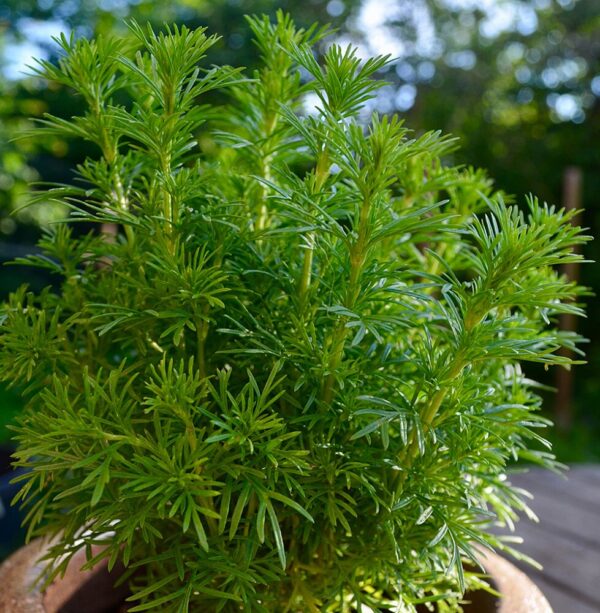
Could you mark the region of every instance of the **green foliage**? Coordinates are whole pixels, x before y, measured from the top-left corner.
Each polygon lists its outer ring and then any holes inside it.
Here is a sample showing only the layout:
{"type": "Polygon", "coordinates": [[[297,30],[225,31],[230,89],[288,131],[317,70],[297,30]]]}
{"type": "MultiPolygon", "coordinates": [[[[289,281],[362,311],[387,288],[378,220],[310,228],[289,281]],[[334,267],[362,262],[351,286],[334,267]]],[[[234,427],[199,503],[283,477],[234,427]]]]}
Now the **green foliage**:
{"type": "Polygon", "coordinates": [[[131,611],[289,611],[414,610],[418,602],[435,602],[454,611],[466,587],[479,584],[478,574],[462,570],[479,546],[511,549],[491,533],[494,523],[511,523],[526,503],[505,478],[506,463],[516,457],[554,467],[551,453],[531,451],[547,421],[538,415],[537,385],[521,372],[521,361],[570,366],[559,350],[581,340],[554,329],[559,313],[581,313],[579,288],[557,275],[555,266],[580,259],[572,250],[586,240],[567,214],[530,198],[526,215],[493,190],[483,172],[441,163],[456,143],[436,132],[415,136],[398,119],[374,117],[364,126],[356,116],[378,86],[371,77],[387,63],[384,57],[360,63],[353,49],[330,46],[320,66],[310,50],[327,30],[299,30],[281,13],[273,24],[265,17],[248,19],[264,64],[249,78],[228,67],[203,68],[203,58],[216,38],[175,26],[160,33],[131,23],[135,46],[112,39],[61,41],[65,54],[58,66],[42,62],[40,73],[71,86],[87,103],[85,114],[68,121],[47,115],[36,131],[91,140],[100,153],[77,168],[81,187],[55,186],[42,196],[69,205],[72,220],[118,225],[119,234],[76,235],[63,223],[42,240],[43,253],[20,262],[53,270],[61,287],[35,295],[23,287],[2,308],[0,375],[4,381],[28,384],[28,408],[17,430],[19,464],[31,468],[18,497],[28,509],[29,536],[54,535],[48,580],[63,570],[74,552],[86,545],[90,567],[102,559],[125,562],[132,587],[131,611]],[[202,94],[216,88],[230,97],[226,107],[201,105],[202,94]],[[321,101],[311,113],[302,112],[307,94],[321,101]]]}

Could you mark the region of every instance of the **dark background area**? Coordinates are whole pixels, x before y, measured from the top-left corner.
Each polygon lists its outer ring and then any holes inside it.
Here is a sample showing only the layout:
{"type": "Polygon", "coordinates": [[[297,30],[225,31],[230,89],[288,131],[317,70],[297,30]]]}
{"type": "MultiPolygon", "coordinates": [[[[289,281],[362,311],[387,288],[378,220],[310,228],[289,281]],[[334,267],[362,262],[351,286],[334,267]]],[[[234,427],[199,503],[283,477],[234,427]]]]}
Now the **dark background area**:
{"type": "MultiPolygon", "coordinates": [[[[31,119],[48,112],[68,118],[79,111],[81,101],[63,88],[23,74],[34,57],[56,59],[56,46],[50,38],[62,31],[87,38],[99,33],[128,33],[124,20],[131,17],[157,25],[174,21],[193,27],[206,26],[223,37],[209,61],[251,67],[257,58],[243,14],[273,13],[279,8],[289,12],[299,24],[307,26],[316,21],[333,23],[337,31],[330,40],[356,44],[363,55],[390,53],[395,59],[381,78],[387,81],[370,110],[399,113],[414,131],[437,129],[459,136],[461,145],[451,162],[487,168],[497,187],[523,201],[530,191],[549,203],[563,204],[564,171],[575,166],[582,177],[582,223],[595,236],[600,235],[600,207],[597,201],[600,179],[600,3],[596,0],[312,0],[303,2],[258,0],[182,0],[163,2],[116,0],[5,0],[0,7],[0,258],[3,262],[32,251],[42,229],[66,213],[50,201],[22,209],[37,181],[71,182],[73,167],[92,151],[83,143],[51,138],[16,137],[31,128],[31,119]]],[[[572,424],[551,434],[560,460],[586,461],[600,458],[600,386],[599,303],[595,297],[588,297],[589,319],[578,322],[580,331],[592,341],[587,347],[588,363],[574,370],[573,391],[565,411],[572,424]]],[[[37,290],[53,281],[30,269],[4,265],[0,269],[0,295],[4,297],[24,281],[37,290]]],[[[14,391],[0,390],[0,440],[9,436],[3,425],[13,420],[21,405],[14,391]]],[[[597,293],[600,289],[600,270],[594,264],[581,267],[581,282],[597,293]]],[[[600,245],[597,240],[586,247],[586,258],[598,261],[600,245]]],[[[552,385],[556,373],[533,370],[530,375],[552,385]]],[[[546,409],[551,417],[556,400],[548,393],[546,409]]]]}

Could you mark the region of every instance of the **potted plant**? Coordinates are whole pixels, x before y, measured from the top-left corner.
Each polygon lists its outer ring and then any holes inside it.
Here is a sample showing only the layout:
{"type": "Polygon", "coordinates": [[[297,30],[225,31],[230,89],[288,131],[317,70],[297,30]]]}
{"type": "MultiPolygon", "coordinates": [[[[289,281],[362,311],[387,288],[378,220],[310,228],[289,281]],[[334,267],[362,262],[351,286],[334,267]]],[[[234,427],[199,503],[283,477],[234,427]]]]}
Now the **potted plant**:
{"type": "Polygon", "coordinates": [[[482,171],[445,164],[456,142],[438,133],[412,134],[399,119],[366,114],[389,58],[359,59],[354,49],[328,45],[320,65],[311,50],[328,32],[322,28],[299,29],[282,13],[273,24],[265,17],[248,19],[263,65],[249,77],[229,67],[201,67],[214,36],[173,26],[160,33],[131,23],[134,39],[59,40],[65,54],[57,65],[41,61],[40,75],[71,88],[85,101],[86,112],[69,120],[48,116],[37,130],[93,141],[99,154],[77,167],[78,186],[53,186],[40,195],[69,205],[70,221],[112,225],[117,234],[74,232],[75,223],[57,225],[41,240],[42,253],[19,261],[55,271],[61,287],[35,295],[22,287],[3,308],[0,366],[2,380],[27,382],[27,408],[16,431],[18,465],[27,468],[18,499],[28,510],[29,537],[45,537],[43,586],[50,586],[78,555],[86,559],[83,569],[121,564],[120,582],[128,586],[130,611],[413,611],[421,603],[436,603],[440,610],[455,610],[467,590],[483,586],[480,548],[513,552],[493,531],[494,523],[511,523],[526,504],[505,478],[508,461],[519,459],[556,466],[537,429],[546,427],[535,385],[521,370],[521,362],[569,366],[560,348],[576,349],[577,336],[555,330],[557,315],[580,312],[578,287],[555,272],[558,265],[582,259],[573,250],[586,239],[565,212],[528,197],[524,212],[499,194],[482,171]]]}

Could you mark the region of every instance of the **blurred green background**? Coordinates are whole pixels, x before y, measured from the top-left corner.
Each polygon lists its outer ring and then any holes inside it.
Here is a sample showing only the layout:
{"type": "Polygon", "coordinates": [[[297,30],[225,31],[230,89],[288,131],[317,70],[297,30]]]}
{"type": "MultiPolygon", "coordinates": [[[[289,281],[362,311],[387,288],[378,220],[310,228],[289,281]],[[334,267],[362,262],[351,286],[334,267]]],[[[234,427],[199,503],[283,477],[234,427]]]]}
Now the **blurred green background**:
{"type": "MultiPolygon", "coordinates": [[[[333,40],[356,45],[362,55],[390,54],[396,59],[380,77],[388,82],[368,111],[398,112],[414,130],[440,129],[460,137],[461,145],[452,162],[486,167],[500,189],[516,195],[519,202],[531,191],[550,203],[562,204],[565,170],[574,166],[582,179],[581,202],[585,210],[580,221],[597,237],[600,233],[600,204],[596,201],[600,180],[600,4],[599,0],[289,0],[177,0],[154,2],[139,0],[4,0],[0,7],[0,260],[5,261],[33,250],[42,228],[65,214],[58,206],[49,202],[22,209],[36,181],[72,181],[72,169],[88,152],[85,144],[54,138],[14,138],[45,112],[67,117],[76,113],[81,102],[67,90],[25,75],[34,58],[56,58],[56,47],[51,38],[61,32],[90,37],[99,32],[127,33],[124,20],[131,17],[159,25],[165,21],[205,27],[223,36],[210,61],[250,66],[257,60],[243,16],[250,13],[273,13],[280,8],[290,13],[301,26],[317,21],[333,23],[337,30],[333,40]]],[[[587,365],[574,369],[573,390],[562,405],[563,427],[552,434],[559,458],[567,462],[600,459],[600,393],[599,304],[593,296],[589,298],[589,319],[577,324],[590,341],[587,365]]],[[[25,281],[37,290],[53,280],[15,266],[0,267],[0,293],[2,297],[25,281]]],[[[5,426],[19,413],[19,399],[14,391],[0,390],[0,442],[9,436],[5,426]]],[[[598,293],[600,282],[598,266],[587,265],[580,272],[582,282],[598,293]]],[[[532,371],[532,375],[553,386],[556,374],[532,371]]],[[[599,241],[588,246],[586,257],[598,261],[599,241]]],[[[551,417],[557,402],[548,394],[546,409],[551,417]]]]}

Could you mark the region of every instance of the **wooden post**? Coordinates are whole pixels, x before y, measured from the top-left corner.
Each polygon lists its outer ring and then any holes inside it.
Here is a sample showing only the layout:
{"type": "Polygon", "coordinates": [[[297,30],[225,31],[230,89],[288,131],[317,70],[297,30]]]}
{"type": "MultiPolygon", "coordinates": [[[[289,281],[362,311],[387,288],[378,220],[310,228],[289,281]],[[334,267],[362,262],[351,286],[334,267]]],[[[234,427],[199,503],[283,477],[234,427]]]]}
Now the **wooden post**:
{"type": "MultiPolygon", "coordinates": [[[[561,430],[566,431],[570,429],[573,419],[572,399],[573,383],[573,371],[560,367],[556,371],[556,382],[557,392],[555,406],[555,424],[561,430]]],[[[563,177],[563,206],[568,211],[581,209],[582,179],[582,173],[579,167],[566,167],[563,177]]],[[[561,330],[575,332],[577,328],[577,318],[571,314],[561,314],[559,326],[561,330]]],[[[563,266],[561,272],[571,281],[577,282],[579,278],[579,263],[568,263],[563,266]]],[[[572,352],[563,349],[562,355],[571,357],[572,352]]]]}

